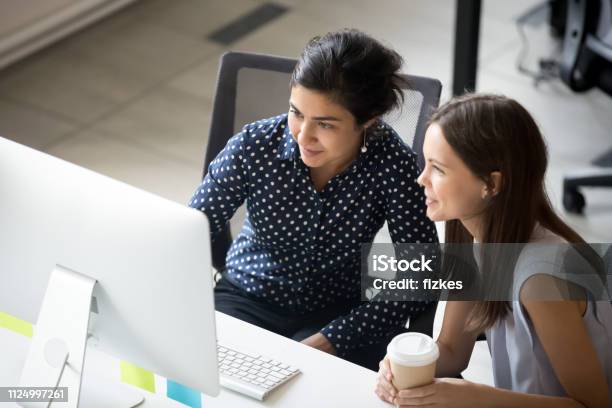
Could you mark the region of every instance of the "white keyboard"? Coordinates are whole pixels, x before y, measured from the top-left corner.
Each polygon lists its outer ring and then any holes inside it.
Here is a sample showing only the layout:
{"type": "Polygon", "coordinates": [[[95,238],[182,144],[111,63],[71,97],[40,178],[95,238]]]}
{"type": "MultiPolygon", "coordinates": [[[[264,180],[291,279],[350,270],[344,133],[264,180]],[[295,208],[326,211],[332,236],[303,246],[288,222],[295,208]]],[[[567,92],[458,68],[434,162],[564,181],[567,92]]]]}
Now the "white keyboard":
{"type": "Polygon", "coordinates": [[[266,398],[269,393],[299,373],[299,369],[252,352],[248,352],[244,350],[238,350],[222,345],[218,345],[218,356],[220,376],[220,384],[224,387],[258,400],[262,400],[266,398]]]}

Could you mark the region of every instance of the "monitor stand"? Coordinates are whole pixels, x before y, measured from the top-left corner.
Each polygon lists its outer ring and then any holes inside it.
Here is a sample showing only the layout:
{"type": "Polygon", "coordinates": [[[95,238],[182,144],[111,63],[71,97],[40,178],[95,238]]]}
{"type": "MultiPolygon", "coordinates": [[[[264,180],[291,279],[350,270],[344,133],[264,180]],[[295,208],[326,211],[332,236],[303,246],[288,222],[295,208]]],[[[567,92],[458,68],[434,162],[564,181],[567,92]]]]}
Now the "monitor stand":
{"type": "Polygon", "coordinates": [[[83,371],[92,295],[96,280],[56,264],[51,274],[48,286],[46,290],[20,381],[20,387],[44,387],[48,388],[67,387],[68,393],[67,402],[35,403],[19,403],[23,407],[53,407],[57,406],[75,408],[79,406],[86,407],[114,407],[125,408],[139,406],[145,399],[139,391],[117,383],[95,377],[83,376],[83,371]]]}

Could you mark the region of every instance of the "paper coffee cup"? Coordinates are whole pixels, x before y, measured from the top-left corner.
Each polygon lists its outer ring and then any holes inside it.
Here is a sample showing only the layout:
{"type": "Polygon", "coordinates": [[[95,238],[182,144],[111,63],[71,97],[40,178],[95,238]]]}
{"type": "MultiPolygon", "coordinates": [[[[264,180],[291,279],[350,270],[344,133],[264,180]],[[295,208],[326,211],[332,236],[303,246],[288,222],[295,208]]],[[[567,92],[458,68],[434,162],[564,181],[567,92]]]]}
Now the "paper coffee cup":
{"type": "Polygon", "coordinates": [[[433,382],[437,360],[439,356],[439,351],[438,346],[432,338],[424,334],[415,332],[410,332],[398,335],[392,339],[387,348],[387,355],[390,361],[391,371],[393,375],[393,384],[398,390],[417,387],[428,384],[433,382]]]}

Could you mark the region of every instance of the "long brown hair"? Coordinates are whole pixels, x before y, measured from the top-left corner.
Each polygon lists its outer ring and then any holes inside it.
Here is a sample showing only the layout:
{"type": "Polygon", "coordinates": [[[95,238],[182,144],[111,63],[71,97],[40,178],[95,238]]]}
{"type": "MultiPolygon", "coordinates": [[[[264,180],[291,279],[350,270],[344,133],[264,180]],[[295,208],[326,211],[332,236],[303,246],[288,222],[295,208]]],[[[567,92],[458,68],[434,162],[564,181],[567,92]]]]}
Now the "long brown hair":
{"type": "MultiPolygon", "coordinates": [[[[585,243],[583,239],[554,212],[545,189],[545,176],[548,160],[546,144],[535,121],[525,108],[514,100],[500,95],[482,94],[468,94],[453,99],[439,108],[431,117],[430,123],[435,123],[440,127],[447,142],[472,172],[491,186],[490,174],[497,170],[503,175],[498,195],[493,196],[483,215],[482,243],[528,243],[537,223],[572,243],[585,243]]],[[[510,311],[510,303],[506,301],[477,301],[467,324],[471,330],[483,330],[490,327],[510,311]]],[[[474,238],[459,220],[448,220],[445,226],[445,243],[472,243],[474,238]]]]}

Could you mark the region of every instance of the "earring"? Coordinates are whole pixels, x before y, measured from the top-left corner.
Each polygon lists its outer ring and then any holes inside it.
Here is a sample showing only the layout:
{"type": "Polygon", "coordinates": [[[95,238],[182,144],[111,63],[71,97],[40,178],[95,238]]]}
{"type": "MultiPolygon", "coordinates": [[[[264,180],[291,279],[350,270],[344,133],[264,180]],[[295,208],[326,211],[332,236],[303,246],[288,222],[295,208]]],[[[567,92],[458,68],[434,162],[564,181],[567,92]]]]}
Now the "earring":
{"type": "Polygon", "coordinates": [[[368,152],[367,151],[366,139],[367,133],[367,127],[364,127],[364,131],[363,144],[361,148],[361,152],[364,153],[368,152]]]}

